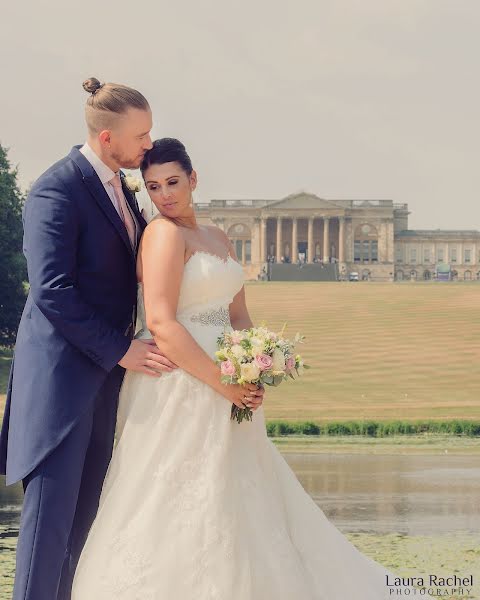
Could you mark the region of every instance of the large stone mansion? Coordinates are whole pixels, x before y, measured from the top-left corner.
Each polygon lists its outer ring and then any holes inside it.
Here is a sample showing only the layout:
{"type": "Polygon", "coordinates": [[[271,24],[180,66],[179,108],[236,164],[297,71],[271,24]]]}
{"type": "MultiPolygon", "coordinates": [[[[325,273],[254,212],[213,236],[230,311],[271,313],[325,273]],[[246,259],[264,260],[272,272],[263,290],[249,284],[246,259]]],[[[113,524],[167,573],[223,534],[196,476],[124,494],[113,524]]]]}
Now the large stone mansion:
{"type": "Polygon", "coordinates": [[[222,228],[230,238],[244,267],[246,278],[255,280],[269,263],[304,263],[337,264],[337,272],[346,276],[353,271],[358,272],[360,277],[380,281],[408,279],[426,280],[437,277],[439,273],[447,273],[449,279],[466,280],[480,280],[480,230],[408,230],[408,205],[387,200],[327,200],[312,194],[301,192],[276,201],[256,199],[234,200],[212,200],[208,203],[194,203],[198,223],[212,223],[222,228]]]}

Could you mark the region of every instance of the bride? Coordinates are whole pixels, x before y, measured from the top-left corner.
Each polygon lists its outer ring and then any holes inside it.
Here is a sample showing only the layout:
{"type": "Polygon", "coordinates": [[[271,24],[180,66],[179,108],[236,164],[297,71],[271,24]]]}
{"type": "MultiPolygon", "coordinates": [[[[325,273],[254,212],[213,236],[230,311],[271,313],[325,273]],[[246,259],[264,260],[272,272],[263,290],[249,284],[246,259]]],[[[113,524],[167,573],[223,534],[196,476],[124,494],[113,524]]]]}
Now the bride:
{"type": "Polygon", "coordinates": [[[191,200],[197,177],[183,144],[173,138],[158,139],[146,155],[141,167],[147,190],[160,213],[147,225],[138,255],[138,309],[141,326],[136,338],[154,338],[160,350],[180,367],[155,378],[132,370],[126,373],[119,400],[116,443],[101,495],[99,509],[79,561],[73,584],[72,600],[382,600],[391,596],[392,573],[356,549],[313,502],[266,433],[261,391],[254,386],[225,385],[220,382],[220,371],[213,359],[218,335],[227,327],[241,329],[253,326],[245,304],[242,266],[237,262],[232,244],[222,229],[198,225],[191,200]],[[253,421],[230,420],[231,402],[254,409],[253,421]]]}

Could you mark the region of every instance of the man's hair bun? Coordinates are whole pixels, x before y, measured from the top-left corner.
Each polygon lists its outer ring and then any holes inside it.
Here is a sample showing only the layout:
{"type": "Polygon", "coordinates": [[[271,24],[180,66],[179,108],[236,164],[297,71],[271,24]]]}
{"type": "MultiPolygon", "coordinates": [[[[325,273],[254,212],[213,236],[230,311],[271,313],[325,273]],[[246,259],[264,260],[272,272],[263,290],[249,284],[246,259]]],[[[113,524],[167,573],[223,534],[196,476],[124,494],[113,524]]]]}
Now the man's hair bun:
{"type": "Polygon", "coordinates": [[[84,90],[88,92],[88,93],[95,94],[95,92],[103,86],[97,78],[92,77],[88,79],[83,82],[83,86],[84,90]]]}

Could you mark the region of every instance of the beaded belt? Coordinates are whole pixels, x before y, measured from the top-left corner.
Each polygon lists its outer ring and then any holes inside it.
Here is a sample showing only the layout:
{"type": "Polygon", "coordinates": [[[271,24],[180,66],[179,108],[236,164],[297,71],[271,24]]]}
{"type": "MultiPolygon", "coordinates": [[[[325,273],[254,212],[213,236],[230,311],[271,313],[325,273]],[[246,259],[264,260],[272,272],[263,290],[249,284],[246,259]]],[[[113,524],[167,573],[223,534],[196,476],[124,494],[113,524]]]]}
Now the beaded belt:
{"type": "Polygon", "coordinates": [[[226,308],[222,307],[218,309],[213,309],[209,310],[190,316],[190,321],[199,323],[203,325],[212,325],[223,326],[230,325],[230,319],[229,310],[226,308]]]}

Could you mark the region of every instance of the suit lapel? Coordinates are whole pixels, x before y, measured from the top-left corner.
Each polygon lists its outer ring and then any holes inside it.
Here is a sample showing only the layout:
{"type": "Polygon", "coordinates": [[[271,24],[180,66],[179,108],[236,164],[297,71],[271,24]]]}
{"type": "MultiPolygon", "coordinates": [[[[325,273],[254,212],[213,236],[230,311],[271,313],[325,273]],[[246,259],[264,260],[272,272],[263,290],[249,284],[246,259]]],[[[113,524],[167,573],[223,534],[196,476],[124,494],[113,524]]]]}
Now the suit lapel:
{"type": "MultiPolygon", "coordinates": [[[[135,254],[132,248],[128,234],[124,224],[106,191],[97,174],[90,163],[79,150],[80,146],[74,146],[70,152],[69,156],[79,168],[83,176],[83,180],[89,191],[124,242],[132,258],[135,259],[135,254]]],[[[132,200],[126,195],[127,200],[131,206],[132,200]]],[[[139,215],[143,222],[143,218],[139,215]]]]}
{"type": "Polygon", "coordinates": [[[114,206],[103,185],[95,173],[95,177],[84,177],[84,181],[93,196],[120,236],[130,252],[133,255],[132,249],[128,233],[123,222],[114,206]]]}

